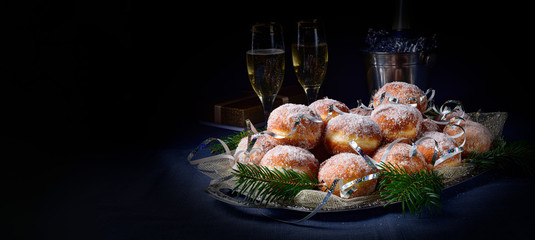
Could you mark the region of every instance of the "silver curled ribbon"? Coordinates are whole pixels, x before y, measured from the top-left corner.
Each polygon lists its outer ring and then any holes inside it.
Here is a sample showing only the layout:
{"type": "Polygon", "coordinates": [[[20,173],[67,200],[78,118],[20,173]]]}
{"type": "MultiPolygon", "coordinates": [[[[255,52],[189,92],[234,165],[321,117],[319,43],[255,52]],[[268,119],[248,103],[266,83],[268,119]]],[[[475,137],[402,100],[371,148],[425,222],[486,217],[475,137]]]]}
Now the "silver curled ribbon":
{"type": "MultiPolygon", "coordinates": [[[[196,147],[187,157],[187,161],[192,165],[196,165],[218,160],[225,159],[231,160],[231,167],[235,164],[237,158],[235,157],[240,153],[237,153],[233,156],[228,146],[225,142],[220,139],[216,138],[208,138],[196,147]],[[224,147],[225,153],[201,159],[196,160],[192,160],[195,155],[201,150],[207,146],[213,141],[217,141],[224,147]]],[[[294,221],[287,221],[270,217],[265,214],[258,208],[257,208],[260,213],[266,217],[285,223],[294,224],[300,223],[305,221],[309,219],[319,212],[328,201],[330,198],[334,190],[338,185],[340,180],[336,179],[331,185],[328,189],[326,195],[318,205],[315,209],[306,216],[298,220],[294,221]]],[[[214,180],[210,183],[213,184],[225,181],[232,179],[235,175],[231,174],[214,180]]],[[[251,124],[252,128],[247,128],[255,135],[250,135],[249,139],[254,138],[263,133],[257,132],[251,124]]],[[[215,173],[212,171],[208,171],[201,169],[197,168],[197,170],[203,173],[215,173]]],[[[257,148],[252,148],[251,154],[257,148]]],[[[246,121],[249,123],[251,121],[246,121]]]]}
{"type": "Polygon", "coordinates": [[[332,116],[334,112],[336,112],[340,114],[340,115],[349,114],[345,112],[344,112],[338,108],[333,104],[332,104],[328,106],[330,107],[329,108],[327,116],[326,115],[325,119],[322,119],[323,122],[328,121],[332,116]]]}
{"type": "Polygon", "coordinates": [[[342,187],[340,187],[340,197],[348,199],[358,188],[355,186],[360,183],[366,181],[372,180],[373,179],[377,179],[380,175],[379,171],[374,173],[370,174],[363,177],[348,182],[344,184],[342,182],[342,187]]]}
{"type": "MultiPolygon", "coordinates": [[[[237,158],[235,156],[239,154],[237,153],[233,157],[228,146],[225,142],[220,139],[216,138],[208,138],[196,147],[187,157],[187,161],[192,165],[196,165],[218,160],[223,159],[227,159],[232,161],[231,166],[235,164],[237,158]],[[224,147],[225,153],[201,159],[196,160],[192,160],[195,155],[201,150],[207,146],[211,141],[218,141],[224,147]]],[[[260,213],[266,217],[273,219],[280,222],[291,224],[295,224],[303,222],[309,219],[319,212],[328,201],[330,198],[334,190],[338,185],[340,180],[335,179],[328,189],[326,195],[314,210],[304,217],[298,220],[294,221],[287,221],[279,219],[273,218],[263,213],[259,207],[257,208],[260,213]]],[[[231,174],[214,180],[210,183],[213,184],[225,181],[232,179],[235,175],[231,174]]],[[[212,171],[208,171],[197,168],[198,171],[205,173],[213,173],[212,171]]],[[[256,132],[254,136],[259,134],[254,127],[250,128],[251,132],[256,132]]]]}
{"type": "MultiPolygon", "coordinates": [[[[255,152],[263,150],[260,148],[254,148],[254,145],[258,137],[263,134],[279,139],[285,138],[290,136],[296,132],[299,125],[305,117],[313,122],[322,123],[331,117],[333,112],[336,111],[341,114],[347,114],[335,106],[330,104],[328,116],[324,119],[319,119],[307,114],[300,115],[296,120],[292,129],[288,134],[284,135],[277,134],[267,130],[260,132],[259,133],[249,119],[246,120],[246,128],[248,141],[246,150],[237,151],[233,156],[227,144],[219,138],[209,138],[205,140],[190,153],[187,158],[188,162],[192,165],[196,165],[222,159],[228,159],[231,167],[236,163],[238,155],[244,153],[247,159],[255,152]],[[197,160],[192,160],[195,155],[213,141],[218,141],[223,146],[225,153],[197,160]]],[[[313,211],[303,218],[296,221],[287,221],[276,219],[275,220],[286,223],[296,224],[307,220],[319,212],[331,196],[334,189],[338,186],[339,180],[335,180],[329,188],[325,197],[324,198],[313,211]]],[[[230,179],[235,176],[231,174],[214,180],[213,179],[212,183],[222,182],[230,179]]],[[[199,171],[207,173],[214,173],[216,172],[204,170],[197,168],[199,171]]],[[[263,215],[270,218],[272,218],[266,215],[258,208],[258,211],[263,215]]]]}
{"type": "MultiPolygon", "coordinates": [[[[236,152],[233,156],[227,144],[219,138],[209,138],[204,141],[188,155],[187,159],[190,164],[194,165],[222,159],[228,159],[231,167],[236,163],[238,154],[245,153],[248,158],[256,151],[261,151],[262,149],[253,147],[257,139],[260,135],[265,134],[278,139],[286,138],[294,134],[301,123],[304,117],[314,122],[321,123],[331,118],[334,111],[343,114],[348,114],[338,109],[335,105],[330,105],[328,114],[325,119],[319,119],[307,114],[300,115],[296,120],[292,129],[288,134],[284,135],[277,134],[267,130],[258,132],[249,119],[246,120],[246,130],[248,133],[248,142],[247,149],[236,152]],[[196,153],[208,145],[211,141],[218,141],[223,147],[226,153],[197,160],[192,159],[196,153]]],[[[341,198],[349,198],[357,189],[357,184],[366,181],[379,178],[381,172],[376,172],[348,182],[344,184],[342,179],[335,179],[329,188],[326,195],[314,210],[303,218],[296,221],[287,221],[271,218],[284,223],[295,224],[305,221],[309,219],[320,211],[330,198],[335,188],[339,188],[341,198]]],[[[363,151],[353,139],[349,144],[358,154],[364,158],[368,165],[374,169],[379,170],[377,163],[366,154],[363,151]]],[[[405,139],[398,139],[389,145],[380,162],[384,162],[388,153],[393,146],[405,139]]],[[[235,176],[231,174],[212,181],[219,182],[229,180],[235,176]]],[[[411,156],[416,155],[416,148],[417,144],[413,144],[410,152],[411,156]]],[[[418,100],[421,101],[431,90],[431,100],[434,95],[434,90],[430,89],[418,100]]],[[[387,101],[398,103],[400,101],[390,96],[387,101]]],[[[455,155],[457,150],[450,149],[447,154],[455,155]]],[[[367,107],[360,102],[359,107],[373,110],[373,108],[367,107]]],[[[435,148],[434,159],[437,154],[438,147],[436,144],[435,148]]],[[[384,100],[386,94],[382,94],[380,102],[384,100]]],[[[272,218],[264,214],[258,207],[258,211],[264,216],[272,218]]],[[[460,125],[451,122],[451,124],[459,127],[464,130],[460,125]]],[[[435,167],[442,161],[436,160],[435,167]]],[[[370,99],[370,107],[374,101],[370,99]]],[[[417,142],[419,143],[424,140],[421,139],[417,142]]],[[[462,151],[462,146],[458,148],[462,151]]],[[[202,172],[204,170],[197,169],[202,172]]]]}
{"type": "Polygon", "coordinates": [[[283,223],[292,224],[297,224],[305,221],[309,219],[318,213],[328,201],[330,198],[333,192],[339,184],[340,180],[341,179],[335,179],[328,189],[326,195],[314,210],[304,217],[298,220],[294,221],[288,221],[275,218],[269,216],[263,213],[260,208],[256,209],[264,216],[269,218],[283,223]]]}
{"type": "MultiPolygon", "coordinates": [[[[343,115],[348,113],[344,112],[332,104],[330,105],[329,106],[329,110],[327,115],[325,119],[317,118],[308,114],[303,114],[298,117],[294,123],[294,124],[290,132],[285,135],[275,133],[271,131],[267,130],[266,130],[262,132],[257,132],[253,125],[248,118],[246,121],[246,129],[248,132],[252,131],[255,135],[252,136],[256,136],[261,134],[265,134],[277,139],[281,139],[289,137],[295,133],[303,120],[305,118],[313,122],[318,123],[323,123],[331,118],[334,112],[336,112],[343,115]]],[[[250,146],[250,141],[251,137],[249,137],[248,141],[250,146]]]]}
{"type": "Polygon", "coordinates": [[[379,105],[383,103],[385,100],[389,102],[390,103],[399,103],[399,99],[397,98],[396,98],[389,93],[387,92],[383,92],[380,97],[379,101],[379,105]]]}
{"type": "Polygon", "coordinates": [[[412,144],[409,154],[411,157],[415,157],[417,154],[417,146],[422,142],[426,140],[432,140],[434,144],[434,150],[433,155],[431,160],[431,164],[432,164],[435,166],[437,166],[433,164],[435,164],[439,154],[439,147],[438,142],[434,139],[430,137],[423,137],[421,138],[412,144]]]}
{"type": "Polygon", "coordinates": [[[401,138],[397,139],[389,144],[385,150],[381,158],[380,163],[382,163],[386,161],[387,157],[391,150],[394,146],[402,141],[407,140],[411,141],[411,147],[409,151],[409,156],[411,157],[415,157],[418,153],[419,152],[417,149],[418,145],[425,140],[433,140],[434,144],[434,150],[431,162],[434,166],[438,165],[437,163],[437,159],[440,153],[439,146],[436,140],[432,138],[428,137],[425,137],[421,138],[415,142],[410,139],[406,138],[401,138]]]}
{"type": "MultiPolygon", "coordinates": [[[[343,182],[343,179],[337,179],[340,183],[339,189],[340,193],[340,197],[346,199],[350,197],[357,189],[357,184],[374,179],[377,179],[379,176],[379,171],[374,173],[370,174],[360,178],[352,180],[346,183],[343,182]]],[[[378,170],[374,160],[372,159],[366,154],[363,151],[355,140],[350,140],[349,144],[354,151],[363,158],[370,167],[374,170],[378,170]]]]}
{"type": "MultiPolygon", "coordinates": [[[[397,139],[388,145],[383,154],[379,163],[381,163],[385,162],[387,157],[391,150],[394,146],[395,145],[400,142],[404,140],[408,140],[411,141],[410,139],[406,138],[402,137],[404,138],[401,138],[397,139]]],[[[380,169],[380,166],[379,167],[380,169]]]]}
{"type": "MultiPolygon", "coordinates": [[[[427,98],[427,102],[431,102],[435,95],[435,90],[429,87],[423,95],[417,98],[412,97],[408,97],[406,100],[411,106],[415,107],[425,99],[429,93],[431,96],[427,98]]],[[[400,99],[397,98],[393,96],[389,93],[387,92],[383,92],[380,97],[379,101],[379,105],[383,103],[385,100],[391,103],[400,103],[400,99]]]]}
{"type": "MultiPolygon", "coordinates": [[[[411,141],[411,148],[409,151],[409,156],[412,157],[416,156],[418,151],[417,146],[422,142],[426,140],[432,140],[434,144],[433,149],[434,147],[433,157],[432,155],[431,164],[434,166],[436,166],[448,159],[462,152],[464,146],[466,142],[466,137],[463,142],[460,146],[449,149],[442,151],[440,151],[438,143],[436,140],[430,137],[423,137],[414,142],[410,139],[406,138],[401,138],[397,139],[388,145],[383,154],[381,158],[380,163],[385,162],[387,157],[391,150],[394,146],[402,141],[407,140],[411,141]]],[[[464,128],[457,123],[450,122],[447,126],[454,126],[460,128],[462,132],[453,136],[448,135],[454,139],[456,138],[464,136],[464,128]]],[[[459,117],[456,117],[451,119],[465,120],[459,117]]]]}
{"type": "MultiPolygon", "coordinates": [[[[225,159],[229,161],[229,167],[232,167],[236,162],[236,158],[232,154],[227,144],[223,140],[216,138],[208,138],[196,147],[187,157],[187,161],[192,165],[200,165],[209,162],[218,161],[222,159],[225,159]],[[192,160],[195,155],[201,150],[205,148],[210,143],[214,141],[218,141],[223,147],[225,151],[223,154],[219,154],[196,160],[192,160]]],[[[198,171],[205,174],[216,173],[216,171],[211,171],[197,168],[198,171]]],[[[218,180],[221,181],[223,180],[218,180]]]]}
{"type": "Polygon", "coordinates": [[[424,112],[424,114],[427,113],[431,113],[432,115],[436,115],[440,116],[439,122],[430,118],[429,119],[435,123],[441,125],[446,125],[450,122],[446,120],[447,116],[447,115],[456,112],[460,112],[463,114],[459,117],[463,118],[466,114],[463,108],[461,101],[457,100],[448,100],[442,104],[438,110],[435,105],[433,103],[429,104],[427,108],[424,112]]]}
{"type": "Polygon", "coordinates": [[[257,138],[261,135],[265,134],[277,139],[283,139],[292,136],[297,130],[299,126],[302,122],[304,118],[316,123],[323,123],[332,117],[333,113],[336,112],[340,114],[348,114],[342,111],[338,108],[332,104],[331,104],[327,115],[325,119],[317,118],[308,114],[303,114],[299,116],[294,123],[292,128],[289,133],[284,135],[275,133],[271,131],[267,130],[260,132],[258,132],[252,123],[248,118],[246,121],[246,130],[248,134],[248,140],[247,149],[245,152],[246,156],[249,156],[253,153],[250,153],[252,150],[257,138]]]}
{"type": "MultiPolygon", "coordinates": [[[[310,120],[311,121],[318,123],[323,123],[323,120],[321,119],[316,118],[308,114],[301,114],[296,120],[291,130],[288,134],[284,135],[277,134],[272,132],[268,130],[266,130],[258,134],[266,134],[274,138],[278,139],[282,139],[290,136],[294,134],[297,130],[302,121],[303,118],[306,118],[310,120]]],[[[252,122],[251,124],[249,120],[249,124],[252,125],[252,122]]]]}
{"type": "Polygon", "coordinates": [[[366,154],[363,151],[355,140],[351,140],[350,142],[349,140],[349,144],[352,149],[363,158],[370,167],[372,167],[372,169],[376,170],[378,169],[375,161],[370,157],[366,154]]]}
{"type": "Polygon", "coordinates": [[[195,165],[220,159],[224,158],[225,159],[234,160],[230,150],[228,146],[223,140],[216,138],[209,138],[205,140],[199,145],[191,152],[189,154],[187,158],[188,162],[193,165],[195,165]],[[208,145],[208,144],[213,141],[219,141],[219,142],[223,147],[225,151],[225,154],[218,155],[205,158],[197,160],[192,160],[193,157],[201,150],[208,145]]]}
{"type": "Polygon", "coordinates": [[[358,99],[357,102],[357,107],[355,108],[362,108],[366,110],[371,110],[375,109],[373,107],[373,97],[371,97],[368,106],[367,106],[363,103],[361,99],[358,99]]]}
{"type": "Polygon", "coordinates": [[[461,121],[466,121],[461,117],[455,117],[450,120],[450,122],[445,126],[458,127],[461,131],[461,132],[453,136],[448,134],[447,135],[454,139],[461,137],[464,137],[463,141],[459,146],[449,149],[445,150],[442,152],[442,156],[435,162],[434,166],[436,166],[448,159],[454,156],[463,152],[464,150],[464,146],[466,143],[465,129],[460,125],[460,120],[461,121]],[[457,119],[459,122],[455,122],[457,119]]]}

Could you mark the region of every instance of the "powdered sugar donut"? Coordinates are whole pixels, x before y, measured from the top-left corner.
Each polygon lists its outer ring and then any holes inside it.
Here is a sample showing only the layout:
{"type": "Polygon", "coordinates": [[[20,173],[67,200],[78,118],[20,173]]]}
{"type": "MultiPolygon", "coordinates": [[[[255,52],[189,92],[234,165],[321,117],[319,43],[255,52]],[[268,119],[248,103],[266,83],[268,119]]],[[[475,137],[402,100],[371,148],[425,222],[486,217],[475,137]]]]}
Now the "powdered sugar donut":
{"type": "Polygon", "coordinates": [[[279,145],[266,152],[266,153],[260,162],[260,166],[265,166],[271,169],[278,169],[282,171],[282,169],[291,169],[297,172],[306,173],[312,176],[317,176],[319,168],[319,163],[315,156],[307,150],[302,148],[288,145],[279,145]]]}
{"type": "Polygon", "coordinates": [[[267,151],[271,150],[276,144],[274,140],[271,136],[265,135],[260,135],[253,146],[253,148],[259,148],[260,150],[252,152],[252,153],[248,159],[245,153],[248,146],[248,136],[241,139],[235,151],[239,153],[236,157],[238,162],[246,164],[259,164],[261,160],[267,151]]]}
{"type": "Polygon", "coordinates": [[[398,104],[391,103],[387,104],[382,104],[375,108],[371,115],[371,119],[378,123],[382,130],[383,136],[386,141],[390,142],[403,137],[410,139],[414,139],[420,130],[422,119],[423,121],[422,114],[415,108],[406,104],[398,104]]]}
{"type": "MultiPolygon", "coordinates": [[[[335,179],[342,179],[344,183],[360,178],[364,177],[370,174],[377,172],[377,170],[369,166],[363,158],[359,155],[351,153],[341,153],[331,157],[321,164],[317,179],[325,183],[320,189],[324,191],[333,183],[335,179]]],[[[357,190],[351,194],[349,198],[353,198],[359,196],[363,196],[371,194],[375,189],[377,183],[377,179],[373,179],[356,184],[357,190]]],[[[340,196],[340,192],[337,187],[332,194],[340,196]]]]}
{"type": "Polygon", "coordinates": [[[326,119],[328,115],[330,106],[333,105],[341,111],[344,112],[349,113],[349,108],[343,103],[337,100],[327,98],[323,98],[323,99],[316,100],[316,101],[309,105],[309,107],[313,109],[316,113],[320,115],[321,119],[325,119],[327,120],[323,122],[327,122],[336,117],[340,115],[340,113],[334,110],[333,111],[331,117],[328,119],[326,119]]]}
{"type": "Polygon", "coordinates": [[[432,120],[428,118],[424,118],[422,121],[421,127],[420,130],[420,135],[421,135],[426,132],[436,131],[440,131],[440,129],[439,125],[432,120]]]}
{"type": "MultiPolygon", "coordinates": [[[[404,143],[396,143],[391,149],[386,157],[385,162],[391,163],[405,169],[406,171],[411,172],[416,172],[422,170],[427,169],[427,164],[423,155],[418,151],[415,157],[411,157],[409,153],[412,146],[408,144],[404,143]]],[[[373,156],[373,158],[377,163],[381,162],[381,159],[387,149],[389,145],[384,145],[379,148],[373,156]]]]}
{"type": "MultiPolygon", "coordinates": [[[[466,138],[466,142],[462,149],[464,149],[462,155],[464,157],[468,156],[471,152],[485,152],[490,151],[493,139],[491,134],[489,130],[483,125],[479,123],[469,120],[463,121],[457,121],[458,124],[464,128],[464,135],[453,139],[459,146],[466,138]]],[[[451,136],[455,136],[463,131],[458,127],[453,125],[449,125],[444,128],[444,133],[451,136]]]]}
{"type": "Polygon", "coordinates": [[[374,94],[373,99],[373,106],[376,107],[382,104],[390,103],[386,99],[388,96],[381,102],[381,97],[383,93],[388,93],[390,96],[398,99],[399,103],[412,104],[417,104],[417,108],[422,114],[425,110],[427,105],[427,98],[422,90],[416,86],[416,85],[404,82],[391,82],[386,84],[382,87],[374,94]]]}
{"type": "Polygon", "coordinates": [[[355,140],[357,143],[366,154],[371,154],[380,146],[382,139],[382,135],[380,126],[368,116],[363,116],[355,114],[345,114],[332,119],[327,125],[324,138],[324,146],[329,153],[334,154],[345,152],[355,153],[349,144],[350,140],[355,140]]]}
{"type": "Polygon", "coordinates": [[[307,149],[312,149],[319,143],[322,133],[323,124],[319,115],[313,110],[307,106],[304,105],[287,103],[280,106],[271,112],[269,117],[267,130],[268,130],[278,135],[287,136],[291,131],[297,119],[302,115],[307,115],[319,120],[321,122],[316,122],[311,120],[305,116],[302,119],[295,132],[290,136],[280,139],[275,139],[276,145],[291,145],[301,147],[307,149]]]}
{"type": "Polygon", "coordinates": [[[367,109],[362,107],[358,107],[350,109],[350,113],[355,114],[361,115],[364,116],[370,116],[372,111],[371,109],[367,109]]]}
{"type": "Polygon", "coordinates": [[[428,168],[439,168],[449,166],[457,166],[461,165],[462,161],[461,157],[461,153],[456,154],[434,167],[431,163],[435,150],[434,151],[435,145],[434,139],[438,145],[438,152],[437,159],[443,156],[445,151],[458,147],[457,143],[448,135],[441,132],[433,131],[429,131],[422,134],[422,138],[427,137],[432,138],[424,140],[417,146],[417,150],[424,156],[425,160],[430,167],[428,168]]]}

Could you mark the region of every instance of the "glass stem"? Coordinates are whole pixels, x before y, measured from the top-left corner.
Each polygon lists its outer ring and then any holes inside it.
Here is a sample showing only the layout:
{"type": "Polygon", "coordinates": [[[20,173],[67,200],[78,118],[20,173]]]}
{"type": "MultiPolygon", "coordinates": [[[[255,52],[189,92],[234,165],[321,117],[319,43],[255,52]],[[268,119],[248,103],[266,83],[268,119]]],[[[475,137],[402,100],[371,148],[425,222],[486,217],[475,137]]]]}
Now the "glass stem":
{"type": "Polygon", "coordinates": [[[308,103],[309,105],[315,101],[316,101],[318,93],[319,93],[319,87],[308,87],[304,89],[308,99],[308,103]]]}
{"type": "Polygon", "coordinates": [[[268,119],[270,114],[272,110],[273,104],[276,96],[261,96],[260,99],[262,103],[264,111],[265,123],[265,127],[267,128],[268,119]]]}

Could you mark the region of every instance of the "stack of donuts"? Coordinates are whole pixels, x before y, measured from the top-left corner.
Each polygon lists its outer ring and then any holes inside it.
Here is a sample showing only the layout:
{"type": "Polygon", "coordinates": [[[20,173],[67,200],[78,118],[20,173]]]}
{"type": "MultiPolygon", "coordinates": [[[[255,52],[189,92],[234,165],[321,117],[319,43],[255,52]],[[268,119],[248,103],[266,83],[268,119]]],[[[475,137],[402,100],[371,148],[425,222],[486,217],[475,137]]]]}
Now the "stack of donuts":
{"type": "MultiPolygon", "coordinates": [[[[269,117],[267,131],[274,134],[265,134],[258,137],[253,147],[258,150],[251,154],[245,154],[248,145],[247,138],[242,139],[235,152],[243,152],[237,158],[240,163],[261,165],[269,168],[288,169],[312,175],[324,183],[322,191],[332,184],[335,179],[342,179],[345,183],[379,171],[376,167],[370,165],[362,155],[368,156],[378,163],[383,161],[398,165],[409,172],[415,172],[419,170],[458,166],[462,164],[462,158],[474,151],[481,152],[489,151],[493,139],[488,129],[481,124],[470,120],[468,116],[458,111],[452,111],[438,116],[434,119],[429,119],[423,114],[426,110],[428,100],[426,94],[415,85],[402,82],[391,82],[376,91],[369,108],[360,106],[351,110],[346,104],[336,100],[327,98],[318,100],[308,106],[297,104],[287,103],[273,110],[269,117]],[[449,152],[448,157],[435,166],[432,162],[449,152]],[[350,144],[351,140],[357,143],[361,150],[359,154],[350,144]],[[409,154],[414,142],[418,142],[416,154],[409,154]],[[462,147],[463,151],[452,155],[449,150],[462,147]]],[[[357,190],[352,193],[350,198],[372,194],[376,187],[377,178],[356,184],[357,190]]],[[[334,194],[340,196],[339,190],[335,190],[334,194]]]]}

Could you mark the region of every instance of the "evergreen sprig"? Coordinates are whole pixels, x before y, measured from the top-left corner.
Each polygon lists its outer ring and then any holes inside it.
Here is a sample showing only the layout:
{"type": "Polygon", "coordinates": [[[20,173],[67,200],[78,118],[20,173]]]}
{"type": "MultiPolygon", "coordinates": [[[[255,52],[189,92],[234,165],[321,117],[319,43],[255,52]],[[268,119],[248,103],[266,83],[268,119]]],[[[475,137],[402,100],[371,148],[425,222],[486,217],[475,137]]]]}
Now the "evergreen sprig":
{"type": "MultiPolygon", "coordinates": [[[[248,136],[248,132],[247,130],[243,130],[243,131],[233,133],[226,136],[220,139],[222,140],[226,143],[230,150],[232,150],[236,149],[241,139],[248,136]]],[[[212,154],[220,154],[224,152],[224,149],[222,145],[218,142],[213,142],[210,146],[210,150],[212,154]]],[[[257,130],[262,131],[263,131],[267,128],[263,127],[257,130]]]]}
{"type": "Polygon", "coordinates": [[[381,163],[382,172],[381,173],[382,178],[379,183],[379,191],[382,199],[388,201],[385,207],[393,203],[401,202],[403,214],[407,207],[411,214],[420,216],[424,209],[427,207],[432,215],[434,210],[438,212],[442,205],[439,200],[440,198],[440,193],[444,187],[444,177],[436,172],[431,170],[423,170],[416,172],[407,172],[405,169],[391,163],[381,163]]]}
{"type": "MultiPolygon", "coordinates": [[[[445,185],[443,176],[436,171],[430,170],[423,170],[416,172],[408,172],[399,166],[388,163],[380,163],[382,169],[380,173],[381,179],[378,186],[378,190],[382,200],[387,201],[386,206],[400,201],[404,215],[407,209],[411,214],[420,216],[426,207],[431,214],[440,210],[440,194],[445,185]]],[[[260,205],[278,201],[289,202],[302,190],[309,189],[314,189],[320,184],[317,178],[307,174],[284,169],[270,169],[264,166],[239,164],[233,172],[237,186],[232,190],[244,196],[246,200],[260,205]]],[[[495,142],[492,150],[485,153],[472,153],[467,158],[467,162],[474,164],[481,169],[501,169],[519,171],[535,176],[535,163],[532,145],[525,142],[516,142],[508,144],[501,139],[495,142]]]]}
{"type": "Polygon", "coordinates": [[[491,151],[480,153],[482,152],[473,152],[466,157],[466,161],[481,169],[486,170],[496,169],[497,170],[504,170],[514,172],[515,174],[522,173],[532,176],[535,176],[535,163],[533,145],[527,142],[521,141],[507,143],[501,138],[493,142],[493,147],[491,151]]]}
{"type": "MultiPolygon", "coordinates": [[[[230,150],[232,150],[236,148],[242,138],[247,136],[248,135],[247,131],[240,131],[242,132],[237,132],[226,136],[221,139],[222,140],[226,143],[230,150]]],[[[222,145],[218,142],[214,142],[210,144],[210,150],[212,154],[220,154],[224,152],[224,149],[222,145]]]]}
{"type": "Polygon", "coordinates": [[[237,163],[237,170],[232,171],[236,179],[236,185],[233,191],[245,196],[245,200],[258,203],[260,205],[278,201],[287,202],[291,201],[301,190],[310,189],[314,189],[319,183],[316,177],[312,176],[312,174],[307,174],[288,169],[282,169],[282,171],[277,169],[270,169],[266,166],[252,165],[237,163]]]}

